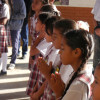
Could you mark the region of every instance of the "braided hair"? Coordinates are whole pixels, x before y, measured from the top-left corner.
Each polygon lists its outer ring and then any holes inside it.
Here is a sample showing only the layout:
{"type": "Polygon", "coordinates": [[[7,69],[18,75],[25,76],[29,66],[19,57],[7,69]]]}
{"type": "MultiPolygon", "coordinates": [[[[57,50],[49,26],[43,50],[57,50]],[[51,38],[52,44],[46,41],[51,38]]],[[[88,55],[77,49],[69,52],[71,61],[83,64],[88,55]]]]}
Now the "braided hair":
{"type": "Polygon", "coordinates": [[[66,88],[62,97],[65,95],[71,84],[77,76],[79,73],[84,67],[84,65],[91,55],[93,50],[94,44],[92,35],[88,32],[84,30],[80,29],[81,30],[73,30],[65,33],[64,35],[65,41],[66,39],[66,44],[72,48],[73,50],[77,48],[80,48],[82,52],[81,58],[82,62],[80,66],[76,72],[74,74],[68,84],[66,88]]]}

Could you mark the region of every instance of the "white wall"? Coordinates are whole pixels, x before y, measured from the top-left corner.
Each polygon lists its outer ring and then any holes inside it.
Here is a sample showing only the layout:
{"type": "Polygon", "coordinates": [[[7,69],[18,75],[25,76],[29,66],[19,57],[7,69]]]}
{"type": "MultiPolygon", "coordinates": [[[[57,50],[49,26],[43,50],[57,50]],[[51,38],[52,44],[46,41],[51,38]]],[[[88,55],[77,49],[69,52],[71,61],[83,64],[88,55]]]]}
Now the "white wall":
{"type": "Polygon", "coordinates": [[[69,0],[69,6],[82,7],[93,7],[95,3],[96,0],[69,0]]]}

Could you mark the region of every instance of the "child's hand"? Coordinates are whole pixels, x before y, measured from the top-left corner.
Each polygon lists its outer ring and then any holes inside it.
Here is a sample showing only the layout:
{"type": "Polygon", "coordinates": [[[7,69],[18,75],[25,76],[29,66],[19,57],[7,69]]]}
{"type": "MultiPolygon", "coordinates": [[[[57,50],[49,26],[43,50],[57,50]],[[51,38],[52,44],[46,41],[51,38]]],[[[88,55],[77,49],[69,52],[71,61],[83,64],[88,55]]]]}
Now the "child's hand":
{"type": "Polygon", "coordinates": [[[65,85],[61,78],[60,74],[57,72],[54,73],[56,74],[51,74],[51,79],[50,86],[55,94],[56,94],[56,98],[58,98],[62,96],[65,88],[65,85]],[[58,90],[59,90],[59,91],[58,92],[58,90]]]}
{"type": "Polygon", "coordinates": [[[44,61],[42,57],[39,57],[38,60],[37,65],[41,73],[45,75],[43,76],[47,76],[46,77],[51,74],[52,65],[51,61],[49,65],[44,61]]]}
{"type": "Polygon", "coordinates": [[[37,92],[34,92],[30,94],[30,99],[33,100],[39,100],[40,97],[39,97],[37,92]]]}

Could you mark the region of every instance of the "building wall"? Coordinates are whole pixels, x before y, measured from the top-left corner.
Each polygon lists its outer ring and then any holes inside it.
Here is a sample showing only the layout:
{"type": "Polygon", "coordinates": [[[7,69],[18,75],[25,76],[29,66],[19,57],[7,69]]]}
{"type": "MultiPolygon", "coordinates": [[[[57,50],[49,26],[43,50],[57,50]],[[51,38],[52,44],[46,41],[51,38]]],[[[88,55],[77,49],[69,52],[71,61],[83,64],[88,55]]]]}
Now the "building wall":
{"type": "Polygon", "coordinates": [[[93,15],[91,13],[92,8],[86,7],[75,7],[61,6],[57,6],[58,10],[61,11],[61,16],[68,19],[72,19],[76,21],[79,21],[80,20],[88,22],[90,26],[90,31],[92,34],[94,29],[93,20],[93,15]]]}
{"type": "Polygon", "coordinates": [[[93,7],[95,3],[96,0],[69,0],[69,6],[76,7],[93,7]]]}

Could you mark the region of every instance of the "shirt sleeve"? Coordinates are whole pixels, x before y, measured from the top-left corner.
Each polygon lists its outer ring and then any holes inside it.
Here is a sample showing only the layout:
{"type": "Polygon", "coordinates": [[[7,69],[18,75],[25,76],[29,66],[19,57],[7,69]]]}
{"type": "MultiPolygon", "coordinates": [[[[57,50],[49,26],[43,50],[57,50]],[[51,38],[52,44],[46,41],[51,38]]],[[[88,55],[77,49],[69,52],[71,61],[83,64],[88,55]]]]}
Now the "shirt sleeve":
{"type": "Polygon", "coordinates": [[[10,17],[9,12],[9,8],[7,4],[4,4],[2,11],[2,18],[6,18],[9,19],[10,17]]]}
{"type": "Polygon", "coordinates": [[[88,100],[87,93],[87,89],[88,91],[87,87],[88,88],[86,84],[80,81],[74,81],[65,95],[62,100],[88,100]]]}
{"type": "Polygon", "coordinates": [[[24,1],[25,0],[20,0],[16,1],[20,3],[17,3],[17,7],[18,5],[19,9],[17,8],[18,11],[14,12],[13,17],[12,15],[12,19],[24,19],[26,16],[26,7],[24,1]]]}

